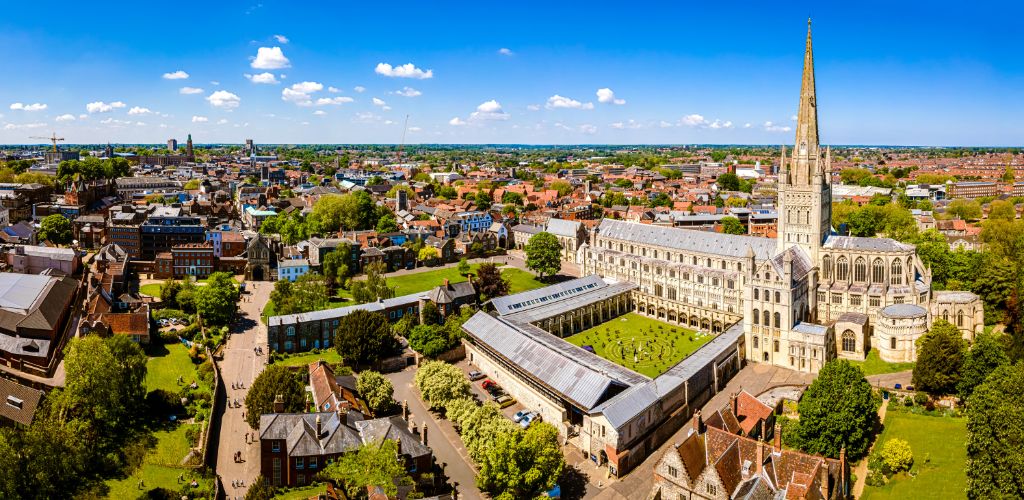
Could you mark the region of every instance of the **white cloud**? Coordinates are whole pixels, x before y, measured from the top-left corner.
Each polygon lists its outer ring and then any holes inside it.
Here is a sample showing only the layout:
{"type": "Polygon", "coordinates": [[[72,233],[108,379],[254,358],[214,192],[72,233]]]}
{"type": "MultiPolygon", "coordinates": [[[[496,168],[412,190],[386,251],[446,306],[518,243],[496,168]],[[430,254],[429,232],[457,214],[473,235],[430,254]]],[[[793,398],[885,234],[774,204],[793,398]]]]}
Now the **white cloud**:
{"type": "Polygon", "coordinates": [[[407,63],[403,65],[393,67],[391,64],[381,62],[375,67],[375,72],[384,76],[395,77],[421,79],[428,79],[433,77],[433,72],[429,69],[425,71],[415,66],[411,63],[407,63]]]}
{"type": "Polygon", "coordinates": [[[466,125],[466,122],[462,120],[462,119],[458,117],[455,117],[448,121],[449,125],[456,126],[461,126],[466,125]]]}
{"type": "Polygon", "coordinates": [[[9,108],[12,110],[35,111],[39,111],[47,109],[48,105],[43,103],[24,104],[20,102],[16,102],[11,104],[9,108]]]}
{"type": "Polygon", "coordinates": [[[385,101],[376,97],[373,97],[372,100],[373,105],[381,107],[386,107],[387,105],[385,101]]]}
{"type": "Polygon", "coordinates": [[[152,112],[150,109],[144,107],[134,106],[128,112],[129,115],[139,115],[148,114],[152,112]]]}
{"type": "Polygon", "coordinates": [[[672,123],[662,120],[661,120],[658,125],[661,128],[670,128],[674,126],[672,123]]]}
{"type": "Polygon", "coordinates": [[[320,98],[315,101],[316,106],[337,105],[354,102],[353,98],[341,96],[331,98],[320,98]]]}
{"type": "Polygon", "coordinates": [[[323,89],[323,85],[319,82],[305,81],[294,84],[289,87],[282,90],[282,100],[293,103],[299,106],[309,106],[313,105],[311,93],[319,91],[323,89]]]}
{"type": "Polygon", "coordinates": [[[191,119],[192,123],[203,123],[208,122],[208,118],[204,116],[193,115],[191,119]]]}
{"type": "Polygon", "coordinates": [[[505,56],[510,56],[514,55],[514,53],[511,49],[507,48],[501,48],[498,50],[498,54],[505,56]]]}
{"type": "Polygon", "coordinates": [[[231,109],[239,107],[240,102],[240,98],[236,95],[230,92],[222,90],[218,90],[207,97],[206,100],[213,106],[219,108],[231,109]]]}
{"type": "Polygon", "coordinates": [[[727,120],[728,121],[722,121],[717,119],[707,125],[710,129],[719,129],[726,128],[724,129],[732,128],[733,126],[732,122],[727,120]]]}
{"type": "Polygon", "coordinates": [[[299,83],[293,84],[290,88],[293,90],[303,93],[310,93],[319,91],[323,89],[323,85],[321,83],[310,81],[304,81],[299,83]]]}
{"type": "Polygon", "coordinates": [[[209,83],[214,86],[219,86],[220,84],[220,82],[215,80],[211,81],[209,83]]]}
{"type": "Polygon", "coordinates": [[[358,93],[361,93],[365,91],[366,90],[365,87],[361,86],[355,86],[353,90],[358,93]]]}
{"type": "Polygon", "coordinates": [[[797,121],[798,118],[797,115],[793,114],[795,115],[791,115],[790,120],[793,121],[797,121]]]}
{"type": "Polygon", "coordinates": [[[505,120],[509,119],[510,115],[504,111],[500,103],[493,99],[480,104],[470,116],[470,120],[505,120]]]}
{"type": "Polygon", "coordinates": [[[4,126],[4,130],[27,129],[34,129],[46,127],[48,123],[40,122],[33,122],[35,123],[17,124],[13,124],[9,123],[4,126]]]}
{"type": "Polygon", "coordinates": [[[317,110],[313,112],[314,115],[321,116],[326,115],[326,112],[322,110],[317,110]]]}
{"type": "Polygon", "coordinates": [[[257,54],[249,66],[255,69],[279,69],[291,67],[290,61],[285,56],[281,48],[276,47],[259,47],[257,54]]]}
{"type": "Polygon", "coordinates": [[[88,118],[88,115],[86,114],[79,114],[78,119],[83,120],[88,118]]]}
{"type": "Polygon", "coordinates": [[[217,121],[218,126],[219,125],[227,124],[228,122],[228,120],[224,118],[221,119],[217,121]]]}
{"type": "Polygon", "coordinates": [[[790,126],[782,126],[775,124],[771,121],[766,121],[763,126],[765,131],[774,132],[788,132],[792,130],[790,126]]]}
{"type": "Polygon", "coordinates": [[[618,105],[623,105],[627,102],[623,99],[619,99],[615,98],[614,91],[609,88],[601,88],[596,91],[596,94],[600,103],[608,103],[618,105]]]}
{"type": "Polygon", "coordinates": [[[256,74],[249,74],[247,73],[243,75],[254,84],[276,84],[280,83],[275,77],[274,73],[266,72],[256,74]]]}
{"type": "Polygon", "coordinates": [[[190,87],[186,86],[179,89],[179,93],[185,95],[189,95],[200,94],[204,92],[203,88],[190,87]]]}
{"type": "Polygon", "coordinates": [[[75,115],[69,114],[64,114],[55,118],[56,121],[59,122],[75,121],[76,119],[75,115]]]}
{"type": "Polygon", "coordinates": [[[173,72],[165,73],[162,76],[163,79],[172,80],[187,79],[190,75],[186,72],[182,70],[178,70],[173,72]]]}
{"type": "Polygon", "coordinates": [[[328,92],[333,93],[340,93],[341,91],[342,90],[336,87],[330,86],[328,88],[328,92]]]}
{"type": "Polygon", "coordinates": [[[692,127],[702,126],[707,124],[706,119],[702,115],[698,114],[689,114],[691,115],[684,116],[681,120],[681,124],[692,127]]]}
{"type": "Polygon", "coordinates": [[[743,125],[743,128],[748,129],[752,127],[752,124],[748,122],[743,125]]]}
{"type": "Polygon", "coordinates": [[[596,126],[589,124],[582,124],[579,128],[582,133],[589,135],[595,134],[598,130],[596,126]]]}
{"type": "Polygon", "coordinates": [[[557,94],[549,97],[545,106],[549,109],[565,108],[566,109],[593,109],[593,103],[589,102],[585,103],[566,97],[561,96],[557,94]]]}
{"type": "Polygon", "coordinates": [[[422,95],[422,92],[418,90],[411,87],[406,86],[401,90],[392,92],[394,94],[406,97],[416,97],[422,95]]]}
{"type": "Polygon", "coordinates": [[[643,127],[643,124],[632,119],[631,119],[626,122],[616,122],[609,125],[613,128],[618,129],[639,129],[643,127]]]}
{"type": "Polygon", "coordinates": [[[107,103],[100,101],[99,101],[86,104],[86,108],[89,113],[104,113],[112,111],[114,109],[124,108],[126,106],[124,102],[118,101],[107,103]]]}
{"type": "Polygon", "coordinates": [[[290,40],[285,36],[280,34],[276,34],[273,36],[277,41],[279,43],[284,44],[288,44],[290,40]]]}
{"type": "Polygon", "coordinates": [[[541,106],[537,104],[531,104],[526,106],[529,111],[539,111],[541,108],[541,106]]]}
{"type": "Polygon", "coordinates": [[[410,132],[418,132],[422,131],[422,129],[421,127],[413,126],[414,127],[409,127],[408,130],[410,132]]]}

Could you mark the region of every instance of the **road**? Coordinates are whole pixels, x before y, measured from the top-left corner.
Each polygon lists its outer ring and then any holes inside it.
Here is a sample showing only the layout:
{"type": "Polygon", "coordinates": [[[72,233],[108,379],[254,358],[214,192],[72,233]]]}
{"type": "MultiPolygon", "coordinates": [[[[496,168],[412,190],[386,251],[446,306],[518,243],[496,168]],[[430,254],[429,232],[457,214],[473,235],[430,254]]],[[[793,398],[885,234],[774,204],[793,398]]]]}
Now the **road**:
{"type": "Polygon", "coordinates": [[[219,364],[228,401],[238,400],[243,406],[235,409],[223,404],[217,462],[217,469],[227,498],[243,498],[250,484],[258,477],[260,464],[258,441],[254,439],[256,433],[243,419],[245,392],[265,365],[265,355],[256,356],[254,346],[260,345],[266,353],[265,328],[260,321],[260,311],[267,301],[274,284],[270,282],[248,282],[248,293],[244,294],[239,304],[240,321],[231,328],[232,333],[227,342],[223,360],[219,364]],[[244,459],[240,464],[234,461],[235,451],[242,451],[244,459]],[[231,484],[236,480],[244,481],[245,487],[236,487],[231,484]],[[241,382],[244,389],[231,387],[236,382],[241,382]],[[247,432],[249,436],[250,445],[245,442],[247,432]]]}

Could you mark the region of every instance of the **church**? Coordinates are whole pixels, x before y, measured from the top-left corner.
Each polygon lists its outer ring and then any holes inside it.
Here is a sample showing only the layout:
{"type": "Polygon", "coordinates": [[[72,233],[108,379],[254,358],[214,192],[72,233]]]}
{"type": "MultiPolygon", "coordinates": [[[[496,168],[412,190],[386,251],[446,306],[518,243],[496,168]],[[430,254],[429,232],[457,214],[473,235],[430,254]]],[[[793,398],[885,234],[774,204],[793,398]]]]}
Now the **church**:
{"type": "Polygon", "coordinates": [[[632,300],[637,312],[672,324],[718,333],[742,321],[745,359],[815,374],[828,361],[838,358],[863,360],[870,350],[876,350],[881,360],[892,362],[914,361],[916,357],[915,341],[939,318],[954,324],[968,341],[984,327],[982,300],[970,292],[932,292],[930,271],[917,256],[915,246],[891,239],[842,236],[835,233],[831,224],[832,192],[831,156],[829,148],[820,146],[811,32],[808,26],[794,149],[788,154],[783,147],[778,178],[778,235],[776,239],[723,234],[605,219],[596,227],[589,243],[580,246],[577,257],[584,276],[594,274],[619,282],[635,283],[632,300]]]}

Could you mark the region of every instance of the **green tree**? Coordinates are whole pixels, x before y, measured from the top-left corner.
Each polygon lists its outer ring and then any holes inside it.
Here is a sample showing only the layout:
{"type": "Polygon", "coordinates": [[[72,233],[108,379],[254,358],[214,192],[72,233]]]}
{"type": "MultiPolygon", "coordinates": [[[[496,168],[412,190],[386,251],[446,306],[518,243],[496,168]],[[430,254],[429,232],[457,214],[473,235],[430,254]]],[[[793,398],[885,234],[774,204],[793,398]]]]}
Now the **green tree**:
{"type": "Polygon", "coordinates": [[[1011,202],[1004,200],[993,200],[990,204],[988,219],[991,220],[1000,220],[1013,221],[1016,217],[1016,210],[1014,206],[1011,202]]]}
{"type": "Polygon", "coordinates": [[[972,500],[999,498],[1024,498],[1024,454],[1021,449],[1024,438],[1024,369],[1024,362],[1014,365],[1005,365],[997,369],[980,385],[976,387],[967,404],[967,428],[968,432],[966,473],[967,477],[967,497],[972,500]]]}
{"type": "Polygon", "coordinates": [[[547,232],[539,232],[530,238],[524,249],[527,259],[527,267],[536,272],[541,277],[557,274],[561,268],[561,245],[555,236],[547,232]]]}
{"type": "Polygon", "coordinates": [[[481,190],[475,196],[474,200],[476,205],[479,210],[488,210],[491,206],[493,202],[492,198],[490,194],[486,192],[481,190]]]}
{"type": "Polygon", "coordinates": [[[959,199],[955,199],[947,206],[946,213],[955,218],[966,220],[979,220],[982,216],[982,210],[978,202],[973,200],[959,199]]]}
{"type": "Polygon", "coordinates": [[[565,197],[570,195],[574,190],[573,186],[569,182],[563,181],[555,181],[550,184],[549,189],[557,191],[559,197],[565,197]]]}
{"type": "Polygon", "coordinates": [[[805,392],[799,403],[799,424],[795,430],[797,440],[802,450],[809,453],[838,458],[840,450],[845,447],[849,456],[854,459],[862,457],[868,450],[878,418],[877,411],[879,404],[861,370],[844,359],[828,362],[820,371],[818,376],[805,392]]]}
{"type": "Polygon", "coordinates": [[[428,301],[421,310],[422,321],[423,325],[436,325],[440,323],[442,319],[439,311],[436,305],[432,302],[428,301]]]}
{"type": "Polygon", "coordinates": [[[1007,165],[1007,166],[1002,177],[1002,181],[1006,183],[1013,183],[1015,179],[1015,171],[1011,165],[1007,165]]]}
{"type": "Polygon", "coordinates": [[[381,487],[388,498],[396,498],[399,486],[412,486],[413,482],[406,469],[406,464],[397,458],[401,456],[396,441],[384,440],[377,442],[365,443],[354,452],[345,453],[333,461],[321,472],[322,476],[338,483],[344,490],[347,498],[366,498],[366,487],[370,485],[381,487]]]}
{"type": "Polygon", "coordinates": [[[283,365],[274,364],[266,367],[252,383],[248,392],[245,397],[246,416],[245,421],[254,429],[259,428],[260,415],[273,413],[274,403],[277,396],[282,396],[285,413],[303,412],[306,400],[304,384],[283,365]]]}
{"type": "Polygon", "coordinates": [[[430,246],[423,246],[419,251],[417,257],[419,261],[423,262],[427,262],[432,261],[439,258],[440,254],[436,247],[430,246]]]}
{"type": "Polygon", "coordinates": [[[510,191],[506,191],[502,194],[501,201],[504,204],[508,204],[522,206],[523,204],[523,196],[521,193],[510,191]]]}
{"type": "Polygon", "coordinates": [[[169,277],[161,286],[160,291],[160,300],[169,308],[178,308],[177,299],[177,294],[181,291],[182,287],[181,283],[169,277]]]}
{"type": "Polygon", "coordinates": [[[536,498],[555,485],[565,466],[564,457],[560,449],[557,429],[549,423],[538,423],[530,426],[525,432],[519,431],[501,433],[496,436],[479,465],[480,471],[477,478],[477,486],[500,499],[536,498]]]}
{"type": "Polygon", "coordinates": [[[954,393],[960,378],[960,371],[964,360],[965,344],[957,327],[939,318],[926,335],[922,336],[919,340],[920,345],[912,379],[914,384],[918,389],[934,395],[942,395],[954,393]]]}
{"type": "Polygon", "coordinates": [[[17,439],[9,429],[2,429],[0,432],[0,498],[7,498],[12,499],[20,497],[17,491],[18,485],[21,480],[18,451],[15,445],[17,439]]]}
{"type": "Polygon", "coordinates": [[[913,463],[913,455],[912,450],[908,442],[902,439],[894,438],[886,441],[882,447],[880,454],[882,459],[885,464],[892,472],[896,473],[909,470],[913,463]]]}
{"type": "Polygon", "coordinates": [[[200,183],[198,179],[191,179],[184,184],[183,189],[188,190],[195,190],[199,189],[200,185],[200,183]]]}
{"type": "Polygon", "coordinates": [[[467,259],[464,257],[458,261],[457,269],[460,275],[464,276],[468,276],[471,271],[471,267],[467,259]]]}
{"type": "Polygon", "coordinates": [[[436,409],[444,408],[449,402],[458,399],[471,397],[470,386],[463,372],[456,366],[440,361],[425,361],[416,372],[414,379],[417,388],[430,407],[436,409]]]}
{"type": "Polygon", "coordinates": [[[394,389],[391,381],[378,372],[370,370],[366,370],[359,373],[357,380],[357,389],[361,398],[367,403],[373,415],[378,416],[388,411],[392,406],[394,402],[393,397],[394,389]]]}
{"type": "Polygon", "coordinates": [[[338,353],[346,360],[361,364],[371,364],[392,355],[398,348],[398,343],[392,332],[387,316],[377,311],[357,310],[341,318],[335,337],[335,346],[338,353]]]}
{"type": "Polygon", "coordinates": [[[740,191],[740,179],[735,173],[724,173],[717,178],[716,183],[721,190],[726,191],[740,191]]]}
{"type": "Polygon", "coordinates": [[[349,267],[348,267],[350,247],[346,243],[347,252],[340,249],[327,253],[321,263],[322,268],[325,280],[325,284],[328,294],[333,296],[335,290],[343,284],[345,279],[349,277],[349,267]]]}
{"type": "Polygon", "coordinates": [[[988,333],[981,333],[976,336],[972,348],[966,353],[962,367],[960,379],[957,385],[957,392],[965,402],[977,386],[984,382],[987,377],[998,368],[1009,363],[1009,359],[1002,344],[995,335],[988,333]]]}
{"type": "Polygon", "coordinates": [[[395,288],[388,286],[385,275],[387,268],[383,262],[372,262],[364,267],[364,271],[366,276],[365,280],[355,281],[352,286],[352,295],[355,300],[362,303],[371,302],[381,299],[393,298],[395,293],[395,288]]]}
{"type": "Polygon", "coordinates": [[[476,283],[477,290],[483,301],[509,294],[510,286],[509,281],[504,278],[500,270],[496,264],[487,262],[480,265],[477,270],[476,283]]]}
{"type": "Polygon", "coordinates": [[[72,229],[71,222],[61,214],[53,214],[44,218],[40,224],[40,229],[37,235],[39,240],[46,241],[56,245],[64,245],[69,244],[72,240],[72,229]]]}
{"type": "Polygon", "coordinates": [[[198,287],[196,294],[196,310],[205,325],[225,326],[233,319],[236,310],[239,297],[239,289],[231,274],[223,272],[219,272],[209,275],[206,286],[198,287]]]}
{"type": "Polygon", "coordinates": [[[398,228],[397,221],[394,215],[388,214],[381,217],[378,221],[375,229],[377,233],[382,233],[380,234],[397,232],[398,228]]]}
{"type": "Polygon", "coordinates": [[[725,234],[741,235],[746,234],[746,230],[738,218],[734,217],[725,217],[721,220],[722,232],[725,234]]]}
{"type": "Polygon", "coordinates": [[[275,496],[274,487],[269,484],[269,480],[262,475],[260,475],[252,483],[244,498],[246,500],[272,500],[275,496]]]}

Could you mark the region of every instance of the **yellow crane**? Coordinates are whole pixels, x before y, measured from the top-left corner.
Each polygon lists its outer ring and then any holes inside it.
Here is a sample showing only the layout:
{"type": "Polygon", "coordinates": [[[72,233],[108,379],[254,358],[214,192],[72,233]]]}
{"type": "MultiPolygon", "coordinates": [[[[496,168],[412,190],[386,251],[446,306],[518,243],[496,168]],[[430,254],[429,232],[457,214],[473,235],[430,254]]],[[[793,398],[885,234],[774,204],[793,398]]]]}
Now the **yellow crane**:
{"type": "Polygon", "coordinates": [[[62,137],[57,137],[54,131],[50,137],[42,136],[32,136],[29,138],[35,139],[39,139],[50,140],[53,145],[53,151],[56,152],[58,151],[57,144],[58,141],[62,141],[66,140],[62,137]]]}

